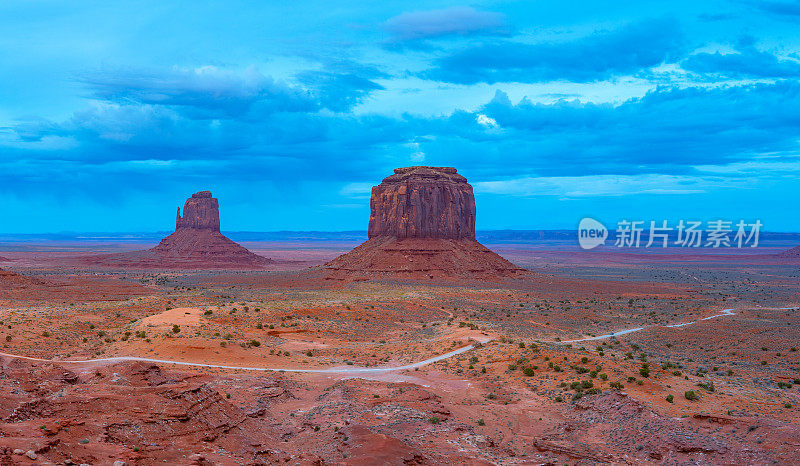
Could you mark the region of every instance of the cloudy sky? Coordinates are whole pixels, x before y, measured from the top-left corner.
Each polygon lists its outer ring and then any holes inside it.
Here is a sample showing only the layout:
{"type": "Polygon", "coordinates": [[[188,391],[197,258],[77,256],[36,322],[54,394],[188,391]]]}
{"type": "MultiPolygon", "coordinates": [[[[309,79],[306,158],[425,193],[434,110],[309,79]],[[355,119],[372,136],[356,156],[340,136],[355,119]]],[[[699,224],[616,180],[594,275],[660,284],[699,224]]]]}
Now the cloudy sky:
{"type": "Polygon", "coordinates": [[[4,0],[0,10],[0,232],[153,231],[173,228],[175,207],[195,191],[210,189],[221,201],[223,230],[366,230],[369,190],[396,167],[412,165],[455,166],[475,186],[479,229],[531,229],[572,228],[586,215],[612,224],[621,219],[761,220],[767,230],[800,232],[800,1],[776,0],[625,2],[488,1],[484,2],[380,2],[294,1],[288,2],[216,1],[84,1],[4,0]]]}

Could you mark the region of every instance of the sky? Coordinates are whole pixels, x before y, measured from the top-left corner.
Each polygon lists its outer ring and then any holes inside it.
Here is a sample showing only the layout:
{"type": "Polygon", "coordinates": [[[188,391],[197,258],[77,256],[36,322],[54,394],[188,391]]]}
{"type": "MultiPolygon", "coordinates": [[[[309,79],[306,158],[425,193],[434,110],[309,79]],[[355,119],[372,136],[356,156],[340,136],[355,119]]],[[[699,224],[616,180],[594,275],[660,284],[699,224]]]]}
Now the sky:
{"type": "Polygon", "coordinates": [[[636,2],[557,1],[407,2],[294,1],[290,2],[212,1],[86,1],[4,0],[0,10],[0,233],[167,231],[174,227],[175,208],[194,192],[210,189],[220,201],[223,231],[366,230],[370,189],[399,166],[455,166],[475,188],[478,229],[573,229],[587,215],[612,225],[619,220],[761,220],[766,231],[800,231],[800,1],[776,0],[636,2]]]}

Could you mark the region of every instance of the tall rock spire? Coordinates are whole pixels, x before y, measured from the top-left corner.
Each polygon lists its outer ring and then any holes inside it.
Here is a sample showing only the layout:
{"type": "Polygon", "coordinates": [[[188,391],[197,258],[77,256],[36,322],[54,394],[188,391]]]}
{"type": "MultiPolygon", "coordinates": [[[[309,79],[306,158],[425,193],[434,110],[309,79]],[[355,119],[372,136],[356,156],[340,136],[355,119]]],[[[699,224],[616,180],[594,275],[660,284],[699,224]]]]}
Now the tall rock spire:
{"type": "Polygon", "coordinates": [[[202,191],[192,195],[185,203],[183,211],[183,217],[181,217],[179,207],[176,222],[176,231],[183,228],[205,230],[220,231],[219,207],[218,200],[212,197],[211,191],[202,191]]]}

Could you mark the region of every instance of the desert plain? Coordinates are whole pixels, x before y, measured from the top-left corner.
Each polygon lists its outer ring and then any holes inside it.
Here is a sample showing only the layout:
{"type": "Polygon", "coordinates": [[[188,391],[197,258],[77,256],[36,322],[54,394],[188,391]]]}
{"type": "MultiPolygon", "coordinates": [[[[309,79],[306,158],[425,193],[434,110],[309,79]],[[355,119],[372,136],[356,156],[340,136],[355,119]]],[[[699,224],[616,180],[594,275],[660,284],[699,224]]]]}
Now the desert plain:
{"type": "Polygon", "coordinates": [[[757,253],[704,254],[672,249],[655,254],[579,251],[576,246],[549,241],[484,244],[527,271],[517,276],[478,280],[429,277],[346,279],[328,273],[323,265],[358,242],[296,240],[242,242],[252,251],[275,261],[257,270],[158,270],[72,264],[64,259],[93,252],[114,253],[142,248],[124,241],[33,241],[0,243],[0,325],[0,464],[414,464],[787,464],[796,462],[800,444],[800,276],[797,263],[775,255],[782,248],[763,248],[757,253]]]}

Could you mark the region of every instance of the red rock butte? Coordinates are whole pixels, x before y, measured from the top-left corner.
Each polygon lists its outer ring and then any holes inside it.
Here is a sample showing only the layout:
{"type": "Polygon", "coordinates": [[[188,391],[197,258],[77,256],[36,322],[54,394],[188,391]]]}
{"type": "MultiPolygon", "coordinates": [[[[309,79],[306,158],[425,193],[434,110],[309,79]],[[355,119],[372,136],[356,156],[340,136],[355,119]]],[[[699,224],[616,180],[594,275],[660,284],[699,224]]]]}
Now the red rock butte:
{"type": "Polygon", "coordinates": [[[185,203],[182,216],[178,206],[175,232],[161,240],[159,244],[152,249],[127,253],[98,256],[98,263],[109,266],[176,269],[206,268],[255,269],[275,263],[270,259],[255,254],[220,233],[219,202],[209,191],[202,191],[192,195],[185,203]]]}
{"type": "Polygon", "coordinates": [[[492,278],[516,275],[523,271],[476,241],[475,236],[476,208],[471,184],[452,167],[415,166],[395,169],[394,174],[384,179],[380,185],[373,187],[370,202],[371,212],[368,230],[368,241],[325,265],[329,272],[329,279],[358,279],[378,276],[416,279],[425,278],[492,278]]]}

